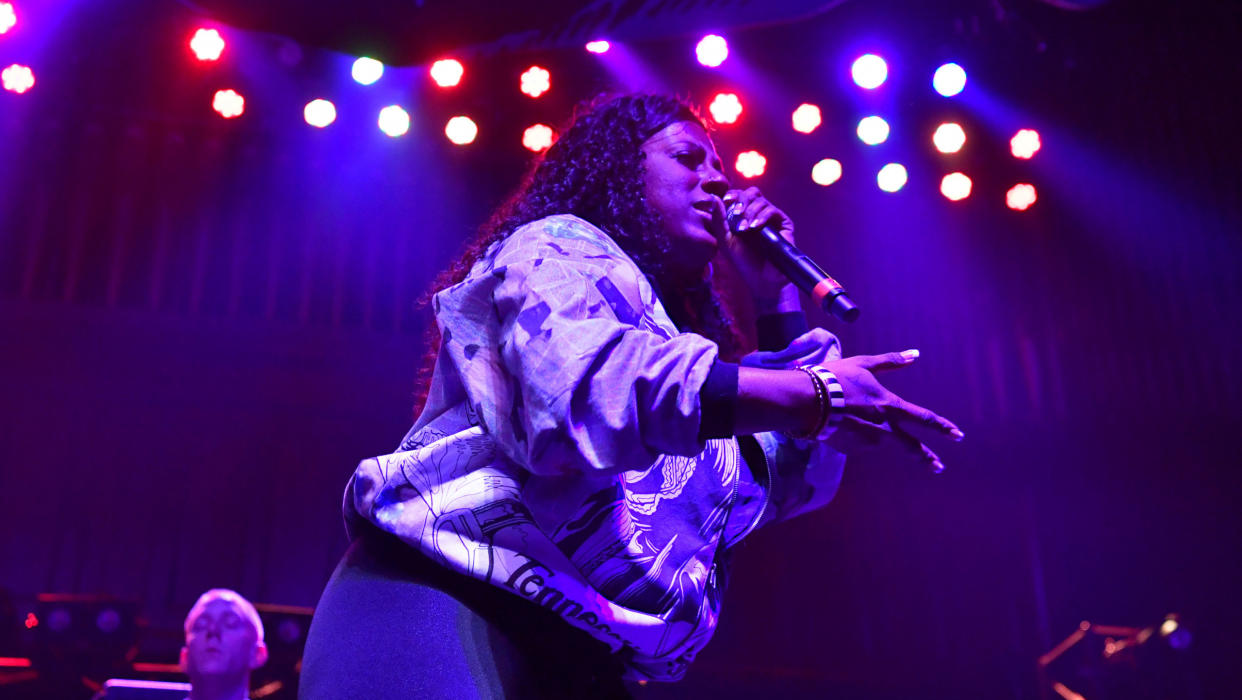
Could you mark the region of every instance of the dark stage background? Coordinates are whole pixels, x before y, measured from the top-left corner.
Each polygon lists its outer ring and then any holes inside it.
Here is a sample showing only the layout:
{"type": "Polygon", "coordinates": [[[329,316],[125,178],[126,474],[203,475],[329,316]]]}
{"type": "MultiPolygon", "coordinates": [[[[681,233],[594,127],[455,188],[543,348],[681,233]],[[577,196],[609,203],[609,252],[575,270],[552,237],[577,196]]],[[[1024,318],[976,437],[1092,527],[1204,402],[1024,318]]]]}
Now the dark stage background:
{"type": "Polygon", "coordinates": [[[757,534],[741,548],[718,636],[681,687],[648,690],[650,696],[909,698],[1038,698],[1035,659],[1084,621],[1147,626],[1180,612],[1194,640],[1182,657],[1188,697],[1237,697],[1242,578],[1238,508],[1242,198],[1239,173],[1242,12],[1235,3],[1115,2],[1099,10],[1073,13],[1035,2],[851,2],[804,21],[732,32],[731,48],[744,73],[711,72],[691,64],[692,35],[632,44],[658,81],[606,74],[576,49],[476,55],[459,92],[435,92],[414,68],[396,69],[377,87],[413,101],[414,126],[402,140],[342,121],[322,133],[300,123],[300,104],[331,89],[342,114],[373,107],[342,71],[346,57],[260,33],[233,40],[228,64],[207,70],[188,59],[183,43],[200,19],[175,2],[27,4],[30,38],[0,38],[0,63],[40,56],[38,84],[28,95],[0,94],[0,583],[22,603],[38,592],[105,593],[138,600],[149,623],[149,660],[170,661],[181,616],[206,587],[232,586],[256,601],[311,606],[346,543],[339,513],[341,491],[357,460],[391,450],[407,427],[424,322],[412,302],[519,177],[529,157],[517,137],[529,121],[561,122],[573,102],[609,85],[663,86],[701,101],[730,84],[747,100],[747,122],[717,137],[726,160],[744,146],[767,151],[770,171],[755,182],[798,221],[800,243],[848,286],[865,313],[849,328],[816,314],[855,353],[920,347],[924,359],[890,380],[895,390],[958,421],[968,440],[939,450],[949,470],[936,478],[878,455],[853,460],[838,498],[827,509],[757,534]],[[863,151],[851,129],[867,108],[839,75],[852,56],[875,45],[891,52],[894,136],[886,156],[863,151]],[[943,169],[922,136],[951,115],[971,133],[964,166],[976,180],[973,197],[953,205],[934,190],[943,169]],[[932,95],[923,80],[942,59],[965,64],[972,82],[956,104],[932,95]],[[787,129],[788,110],[804,99],[825,104],[825,127],[804,142],[787,129]],[[913,182],[899,195],[879,193],[868,173],[889,157],[905,160],[913,182]],[[554,90],[537,102],[515,92],[517,71],[535,61],[552,70],[554,90]],[[227,122],[205,108],[213,90],[230,85],[247,92],[247,115],[227,122]],[[466,149],[445,142],[439,125],[461,111],[475,115],[482,136],[466,149]],[[1039,127],[1045,148],[1029,163],[1005,153],[1013,127],[1039,127]],[[847,176],[829,189],[808,182],[810,162],[839,153],[847,176]],[[1003,208],[1003,191],[1019,179],[1039,187],[1040,201],[1024,214],[1003,208]]]}

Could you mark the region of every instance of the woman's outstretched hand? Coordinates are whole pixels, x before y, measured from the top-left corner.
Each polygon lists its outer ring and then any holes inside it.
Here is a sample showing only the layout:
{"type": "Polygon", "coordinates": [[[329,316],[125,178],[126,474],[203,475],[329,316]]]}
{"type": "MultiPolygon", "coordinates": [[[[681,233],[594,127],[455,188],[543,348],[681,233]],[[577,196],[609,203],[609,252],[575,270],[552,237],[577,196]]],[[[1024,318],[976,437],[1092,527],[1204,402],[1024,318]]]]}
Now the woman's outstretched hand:
{"type": "Polygon", "coordinates": [[[911,365],[918,357],[917,349],[876,355],[859,355],[823,363],[823,367],[833,372],[842,386],[845,400],[845,418],[827,440],[832,447],[846,454],[894,441],[910,456],[926,464],[935,472],[943,471],[944,466],[938,457],[918,436],[933,434],[959,442],[965,436],[955,424],[931,411],[903,399],[883,386],[874,375],[878,372],[899,369],[911,365]]]}

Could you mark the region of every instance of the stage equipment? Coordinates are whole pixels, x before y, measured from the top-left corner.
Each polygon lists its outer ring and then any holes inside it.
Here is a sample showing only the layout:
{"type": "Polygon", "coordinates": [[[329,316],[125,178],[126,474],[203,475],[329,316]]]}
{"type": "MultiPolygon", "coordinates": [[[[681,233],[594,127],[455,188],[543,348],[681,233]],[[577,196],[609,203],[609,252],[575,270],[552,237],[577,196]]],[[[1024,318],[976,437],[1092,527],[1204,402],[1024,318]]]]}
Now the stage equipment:
{"type": "Polygon", "coordinates": [[[719,124],[735,124],[743,110],[743,106],[735,93],[717,93],[708,105],[708,109],[714,121],[719,124]]]}
{"type": "Polygon", "coordinates": [[[945,175],[942,179],[940,190],[943,195],[948,199],[952,201],[960,201],[966,199],[970,195],[972,188],[972,181],[965,173],[955,172],[945,175]]]}
{"type": "Polygon", "coordinates": [[[259,614],[265,628],[265,641],[269,654],[268,662],[252,674],[254,689],[251,694],[252,698],[296,698],[298,676],[300,672],[302,657],[313,609],[303,607],[256,603],[255,607],[259,614]]]}
{"type": "Polygon", "coordinates": [[[380,110],[378,121],[379,128],[387,135],[394,138],[402,136],[408,132],[410,125],[410,118],[408,113],[398,105],[390,105],[380,110]]]}
{"type": "Polygon", "coordinates": [[[861,119],[857,127],[856,132],[860,140],[867,145],[878,145],[886,141],[890,133],[890,128],[887,122],[880,116],[873,115],[861,119]]]}
{"type": "Polygon", "coordinates": [[[805,134],[809,134],[815,131],[822,123],[822,114],[820,108],[815,105],[807,103],[803,103],[796,108],[791,116],[792,125],[794,130],[805,134]]]}
{"type": "Polygon", "coordinates": [[[1038,132],[1033,129],[1020,129],[1010,140],[1011,151],[1014,157],[1022,159],[1030,159],[1040,150],[1041,146],[1040,136],[1038,132]]]}
{"type": "Polygon", "coordinates": [[[538,98],[550,89],[550,72],[544,68],[537,66],[532,66],[520,75],[520,91],[525,94],[533,98],[538,98]]]}
{"type": "Polygon", "coordinates": [[[967,81],[967,77],[963,68],[955,63],[946,63],[938,68],[933,75],[933,88],[941,95],[945,97],[953,97],[963,91],[967,81]]]}
{"type": "Polygon", "coordinates": [[[939,152],[947,154],[958,153],[966,142],[966,135],[963,128],[959,124],[951,122],[939,124],[932,137],[933,144],[939,152]]]}
{"type": "Polygon", "coordinates": [[[430,68],[429,73],[434,82],[439,86],[444,88],[457,86],[461,81],[464,75],[464,65],[455,59],[441,59],[434,62],[430,68]]]}
{"type": "Polygon", "coordinates": [[[11,595],[7,590],[0,588],[0,657],[11,657],[17,655],[18,647],[18,634],[22,622],[19,621],[18,612],[11,595]]]}
{"type": "Polygon", "coordinates": [[[893,193],[900,191],[907,184],[908,178],[908,174],[906,169],[901,163],[888,163],[879,170],[877,174],[877,184],[882,191],[893,193]]]}
{"type": "Polygon", "coordinates": [[[12,64],[3,70],[0,76],[4,89],[20,94],[24,93],[33,87],[35,83],[35,78],[31,68],[20,64],[12,64]]]}
{"type": "Polygon", "coordinates": [[[308,102],[304,109],[304,119],[308,124],[322,129],[335,121],[337,115],[335,106],[331,101],[320,98],[308,102]]]}
{"type": "Polygon", "coordinates": [[[200,61],[215,61],[220,58],[225,48],[225,42],[217,30],[213,28],[200,28],[194,34],[189,43],[190,49],[200,61]]]}
{"type": "Polygon", "coordinates": [[[98,594],[44,594],[36,597],[33,613],[34,623],[29,630],[29,656],[39,677],[38,683],[52,693],[63,693],[74,687],[80,687],[80,678],[105,678],[125,673],[136,653],[139,631],[138,606],[136,602],[98,594]]]}
{"type": "Polygon", "coordinates": [[[1189,654],[1191,634],[1178,614],[1169,614],[1158,623],[1144,628],[1103,625],[1083,621],[1075,631],[1038,660],[1041,683],[1041,700],[1198,700],[1202,696],[1189,654]]]}
{"type": "Polygon", "coordinates": [[[828,186],[838,181],[842,177],[843,171],[842,165],[837,159],[827,158],[821,160],[814,165],[812,169],[812,181],[822,186],[828,186]]]}
{"type": "Polygon", "coordinates": [[[748,150],[740,153],[736,156],[735,167],[738,173],[747,178],[752,178],[760,176],[765,172],[767,160],[762,154],[754,150],[748,150]]]}
{"type": "Polygon", "coordinates": [[[356,82],[364,86],[373,84],[382,77],[384,70],[384,65],[381,61],[365,56],[356,59],[351,68],[351,75],[356,82]]]}
{"type": "Polygon", "coordinates": [[[696,46],[695,51],[698,62],[705,66],[714,68],[722,65],[727,58],[729,53],[727,41],[721,35],[711,34],[702,38],[696,46]]]}
{"type": "Polygon", "coordinates": [[[101,690],[94,696],[93,700],[185,700],[191,689],[190,683],[153,681],[113,678],[105,681],[101,690]]]}
{"type": "Polygon", "coordinates": [[[1095,9],[1107,4],[1112,0],[1042,0],[1047,4],[1064,10],[1079,11],[1095,9]]]}
{"type": "Polygon", "coordinates": [[[1007,192],[1006,197],[1006,202],[1008,207],[1015,210],[1022,211],[1026,210],[1037,201],[1037,194],[1034,186],[1026,183],[1021,183],[1016,185],[1007,192]]]}
{"type": "Polygon", "coordinates": [[[0,4],[0,34],[5,34],[17,24],[17,18],[15,10],[11,3],[4,2],[0,4]]]}
{"type": "Polygon", "coordinates": [[[551,127],[544,124],[534,124],[524,131],[522,140],[523,146],[532,151],[537,152],[542,152],[552,145],[554,138],[554,133],[551,127]]]}
{"type": "Polygon", "coordinates": [[[216,92],[213,97],[212,108],[223,117],[227,119],[237,117],[244,113],[245,105],[245,101],[243,96],[234,90],[230,89],[224,89],[216,92]]]}
{"type": "Polygon", "coordinates": [[[459,115],[451,118],[447,123],[445,129],[445,135],[451,142],[457,145],[466,145],[474,142],[478,134],[478,128],[475,122],[467,116],[459,115]]]}
{"type": "Polygon", "coordinates": [[[854,82],[860,87],[870,90],[877,88],[887,80],[887,64],[880,56],[873,54],[865,54],[854,61],[851,67],[851,74],[854,82]]]}

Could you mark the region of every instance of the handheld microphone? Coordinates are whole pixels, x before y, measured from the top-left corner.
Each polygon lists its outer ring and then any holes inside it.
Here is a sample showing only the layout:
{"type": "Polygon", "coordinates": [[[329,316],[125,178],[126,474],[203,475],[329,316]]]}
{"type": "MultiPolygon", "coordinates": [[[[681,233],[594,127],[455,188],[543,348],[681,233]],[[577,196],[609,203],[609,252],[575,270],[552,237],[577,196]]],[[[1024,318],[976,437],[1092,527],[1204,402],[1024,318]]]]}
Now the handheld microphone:
{"type": "MultiPolygon", "coordinates": [[[[860,309],[849,297],[843,287],[811,259],[790,243],[766,222],[762,227],[746,231],[744,235],[753,236],[766,258],[771,262],[797,287],[808,294],[827,312],[847,322],[853,322],[859,317],[860,309]]],[[[738,213],[729,216],[727,222],[731,230],[737,235],[742,216],[738,213]]]]}

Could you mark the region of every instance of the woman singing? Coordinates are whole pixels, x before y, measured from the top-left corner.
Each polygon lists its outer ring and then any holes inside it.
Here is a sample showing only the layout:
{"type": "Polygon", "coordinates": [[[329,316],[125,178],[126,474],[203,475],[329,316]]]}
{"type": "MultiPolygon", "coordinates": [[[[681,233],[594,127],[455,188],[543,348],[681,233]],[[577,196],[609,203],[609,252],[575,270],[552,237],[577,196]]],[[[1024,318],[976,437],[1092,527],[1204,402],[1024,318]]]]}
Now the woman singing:
{"type": "Polygon", "coordinates": [[[301,697],[610,697],[627,695],[622,678],[677,680],[711,637],[719,615],[729,550],[757,526],[819,507],[834,496],[851,446],[893,439],[938,472],[941,462],[910,430],[962,437],[954,424],[883,389],[872,373],[913,363],[917,351],[842,359],[837,340],[823,329],[808,329],[794,288],[749,246],[747,229],[771,223],[792,239],[793,223],[755,188],[732,190],[704,123],[684,102],[662,95],[631,95],[600,100],[580,110],[510,201],[495,214],[461,260],[438,279],[431,302],[439,332],[418,418],[395,452],[361,462],[346,489],[344,507],[352,544],[321,596],[305,651],[301,697]],[[712,260],[726,256],[754,298],[759,349],[738,361],[745,341],[712,285],[712,260]],[[735,234],[726,225],[726,213],[741,221],[735,234]]]}

